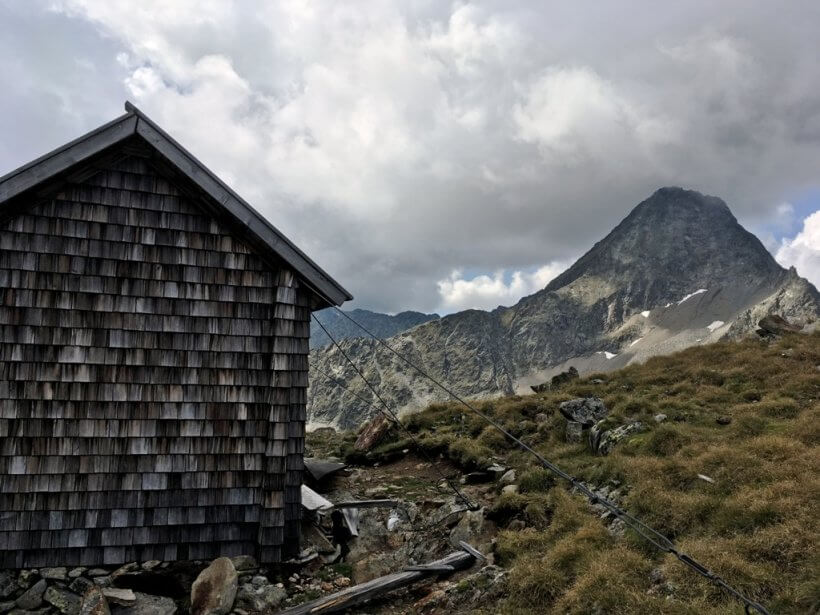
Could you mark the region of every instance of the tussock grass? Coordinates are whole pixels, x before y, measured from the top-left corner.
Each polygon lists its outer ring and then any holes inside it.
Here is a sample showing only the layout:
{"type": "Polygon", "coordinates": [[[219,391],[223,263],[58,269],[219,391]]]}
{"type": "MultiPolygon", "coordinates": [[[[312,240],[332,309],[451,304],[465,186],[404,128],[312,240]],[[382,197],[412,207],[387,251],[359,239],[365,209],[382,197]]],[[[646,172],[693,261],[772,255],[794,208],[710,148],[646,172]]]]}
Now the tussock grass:
{"type": "MultiPolygon", "coordinates": [[[[512,432],[572,474],[597,485],[617,485],[625,508],[678,542],[679,546],[732,584],[778,613],[816,613],[820,603],[820,543],[817,504],[820,498],[820,334],[786,336],[771,343],[755,339],[696,347],[607,374],[598,374],[567,383],[559,391],[476,403],[512,432]],[[593,455],[585,445],[564,442],[564,421],[556,410],[559,402],[585,394],[601,397],[610,409],[612,425],[639,419],[648,429],[619,444],[608,458],[593,455]],[[663,412],[668,418],[658,425],[652,417],[663,412]],[[537,414],[547,414],[547,421],[534,422],[537,414]],[[718,424],[718,417],[730,418],[729,425],[718,424]]],[[[464,469],[478,468],[496,459],[518,470],[520,493],[499,495],[488,513],[503,529],[513,518],[524,522],[525,530],[499,532],[496,559],[510,569],[509,596],[496,610],[503,613],[694,613],[710,615],[743,611],[735,601],[669,556],[663,557],[631,533],[614,537],[588,505],[470,412],[455,404],[443,403],[404,419],[429,451],[446,456],[464,469]]]]}

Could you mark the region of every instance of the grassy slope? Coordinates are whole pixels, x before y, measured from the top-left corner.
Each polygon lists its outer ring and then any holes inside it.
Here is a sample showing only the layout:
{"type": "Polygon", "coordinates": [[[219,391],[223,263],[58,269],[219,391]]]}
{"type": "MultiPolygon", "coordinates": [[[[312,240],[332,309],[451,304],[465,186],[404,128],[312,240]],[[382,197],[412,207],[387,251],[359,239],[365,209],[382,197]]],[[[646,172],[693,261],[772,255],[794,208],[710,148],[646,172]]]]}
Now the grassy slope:
{"type": "MultiPolygon", "coordinates": [[[[619,484],[626,509],[677,542],[679,546],[743,592],[767,605],[773,613],[803,613],[816,611],[820,602],[818,531],[820,415],[820,334],[791,336],[769,343],[754,339],[693,348],[609,374],[578,380],[553,393],[481,402],[480,407],[500,420],[508,429],[569,472],[596,486],[619,484]],[[592,456],[585,444],[573,445],[564,442],[564,420],[557,411],[558,403],[576,396],[600,396],[611,410],[612,424],[638,419],[649,429],[621,443],[609,457],[592,456]],[[733,418],[729,426],[716,423],[719,415],[733,418]],[[666,413],[667,420],[657,425],[653,416],[666,413]],[[534,421],[539,412],[549,415],[546,421],[534,421]],[[699,473],[713,478],[714,484],[698,478],[699,473]],[[591,384],[593,378],[604,379],[604,384],[591,384]]],[[[496,560],[511,569],[508,599],[490,611],[514,613],[671,613],[712,614],[743,611],[738,603],[669,556],[659,555],[631,533],[614,538],[586,502],[538,468],[531,457],[515,449],[481,419],[456,404],[437,404],[405,420],[429,450],[443,454],[465,469],[480,467],[494,457],[517,469],[521,494],[498,496],[489,514],[504,528],[513,519],[524,521],[526,528],[499,532],[496,560]]],[[[370,456],[383,459],[408,446],[399,433],[370,456]]]]}

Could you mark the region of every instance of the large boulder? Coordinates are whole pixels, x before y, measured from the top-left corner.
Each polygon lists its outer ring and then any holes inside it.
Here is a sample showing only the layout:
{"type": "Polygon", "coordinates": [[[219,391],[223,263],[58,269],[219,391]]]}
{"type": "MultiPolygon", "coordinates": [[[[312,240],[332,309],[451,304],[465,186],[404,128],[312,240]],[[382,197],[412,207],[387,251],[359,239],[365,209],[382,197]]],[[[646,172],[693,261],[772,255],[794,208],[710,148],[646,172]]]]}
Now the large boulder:
{"type": "Polygon", "coordinates": [[[590,427],[607,416],[609,411],[604,404],[602,400],[596,397],[588,397],[586,398],[578,398],[563,402],[559,406],[559,410],[564,417],[569,421],[580,423],[585,427],[590,427]]]}
{"type": "Polygon", "coordinates": [[[223,556],[213,561],[210,566],[204,569],[193,583],[191,591],[191,615],[224,615],[231,611],[238,587],[238,576],[232,560],[223,556]]]}

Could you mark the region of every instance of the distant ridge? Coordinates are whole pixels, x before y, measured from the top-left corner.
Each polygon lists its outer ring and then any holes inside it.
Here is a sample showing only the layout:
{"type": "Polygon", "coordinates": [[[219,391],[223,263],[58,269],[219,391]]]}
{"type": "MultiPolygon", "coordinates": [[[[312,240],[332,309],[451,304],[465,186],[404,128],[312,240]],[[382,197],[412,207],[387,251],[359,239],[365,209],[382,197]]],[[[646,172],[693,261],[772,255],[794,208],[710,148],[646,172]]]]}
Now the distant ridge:
{"type": "MultiPolygon", "coordinates": [[[[405,331],[416,326],[439,318],[439,314],[428,314],[412,311],[407,311],[392,315],[361,309],[344,311],[378,337],[387,338],[405,331]]],[[[330,308],[316,313],[317,318],[336,340],[367,336],[364,332],[334,309],[330,308]]],[[[312,319],[311,328],[310,349],[319,348],[332,342],[325,333],[312,319]]]]}
{"type": "MultiPolygon", "coordinates": [[[[392,336],[387,342],[464,396],[487,396],[529,392],[529,388],[572,364],[582,373],[612,370],[657,355],[752,332],[760,318],[773,312],[802,325],[820,317],[820,297],[816,288],[793,269],[783,269],[755,236],[744,229],[721,199],[676,187],[661,188],[634,208],[624,220],[548,286],[508,308],[502,306],[492,311],[470,310],[449,315],[392,336]]],[[[351,339],[344,342],[344,349],[398,411],[412,411],[442,398],[440,392],[372,340],[351,339]]],[[[331,425],[346,428],[356,427],[374,411],[340,388],[314,375],[308,397],[309,426],[331,425]]],[[[311,361],[359,394],[369,398],[368,392],[337,351],[327,348],[313,351],[311,361]]]]}

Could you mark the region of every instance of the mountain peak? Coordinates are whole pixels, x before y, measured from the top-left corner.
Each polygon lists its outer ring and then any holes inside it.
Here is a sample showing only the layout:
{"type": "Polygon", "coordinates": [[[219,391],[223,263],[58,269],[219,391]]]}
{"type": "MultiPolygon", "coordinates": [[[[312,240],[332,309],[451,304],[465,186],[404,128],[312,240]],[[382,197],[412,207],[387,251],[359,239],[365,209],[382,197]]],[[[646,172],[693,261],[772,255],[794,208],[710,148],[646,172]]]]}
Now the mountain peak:
{"type": "MultiPolygon", "coordinates": [[[[678,187],[662,187],[636,206],[622,222],[571,267],[548,285],[546,291],[556,291],[583,277],[603,277],[629,292],[652,292],[658,302],[667,295],[685,294],[693,289],[737,283],[749,283],[782,275],[784,271],[757,238],[742,227],[722,199],[678,187]]],[[[646,298],[633,295],[634,299],[643,302],[646,298]]]]}

